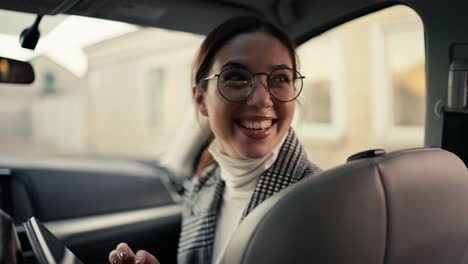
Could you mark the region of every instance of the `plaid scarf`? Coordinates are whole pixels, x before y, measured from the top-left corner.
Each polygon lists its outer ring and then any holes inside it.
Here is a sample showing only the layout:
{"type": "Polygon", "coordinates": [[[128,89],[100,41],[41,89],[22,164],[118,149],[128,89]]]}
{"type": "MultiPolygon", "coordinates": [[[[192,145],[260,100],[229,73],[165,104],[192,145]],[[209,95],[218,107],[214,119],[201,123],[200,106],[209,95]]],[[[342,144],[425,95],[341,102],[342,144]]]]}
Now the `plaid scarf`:
{"type": "MultiPolygon", "coordinates": [[[[224,182],[220,176],[219,166],[213,164],[205,169],[199,177],[194,177],[192,184],[185,197],[182,218],[182,228],[178,251],[178,264],[189,263],[193,264],[200,263],[210,263],[212,259],[212,254],[217,218],[222,200],[224,186],[224,182]]],[[[277,158],[273,165],[261,175],[255,188],[251,198],[241,217],[241,221],[257,206],[266,199],[283,189],[307,176],[311,175],[320,171],[318,167],[308,161],[305,153],[296,136],[291,128],[281,148],[277,158]]]]}

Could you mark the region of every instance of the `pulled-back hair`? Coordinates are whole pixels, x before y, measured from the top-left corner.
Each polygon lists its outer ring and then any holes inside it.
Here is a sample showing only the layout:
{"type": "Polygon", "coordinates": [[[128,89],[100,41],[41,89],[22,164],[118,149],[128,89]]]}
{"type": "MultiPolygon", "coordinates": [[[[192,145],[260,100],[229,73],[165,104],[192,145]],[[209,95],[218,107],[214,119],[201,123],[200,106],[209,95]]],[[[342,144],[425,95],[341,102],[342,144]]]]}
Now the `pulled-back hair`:
{"type": "MultiPolygon", "coordinates": [[[[219,50],[230,40],[239,35],[247,33],[260,32],[265,33],[274,37],[277,39],[287,48],[292,61],[293,70],[296,70],[296,60],[295,45],[289,35],[279,28],[266,20],[253,16],[242,16],[229,19],[217,27],[209,33],[201,45],[197,53],[193,66],[192,75],[193,73],[192,81],[197,85],[209,72],[213,64],[214,58],[219,50]]],[[[200,87],[204,88],[207,86],[203,85],[200,87]]]]}

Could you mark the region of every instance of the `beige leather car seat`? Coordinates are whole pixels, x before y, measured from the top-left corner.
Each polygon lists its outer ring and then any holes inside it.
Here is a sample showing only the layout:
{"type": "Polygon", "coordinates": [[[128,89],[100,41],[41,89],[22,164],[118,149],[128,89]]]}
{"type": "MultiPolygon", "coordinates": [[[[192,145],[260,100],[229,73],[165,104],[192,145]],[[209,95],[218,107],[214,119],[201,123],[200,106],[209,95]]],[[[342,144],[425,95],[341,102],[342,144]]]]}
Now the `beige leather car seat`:
{"type": "Polygon", "coordinates": [[[451,264],[468,263],[468,170],[462,161],[452,153],[439,149],[415,149],[400,151],[369,158],[359,159],[313,176],[275,195],[256,208],[239,226],[228,245],[224,257],[224,263],[309,263],[410,264],[451,264]]]}

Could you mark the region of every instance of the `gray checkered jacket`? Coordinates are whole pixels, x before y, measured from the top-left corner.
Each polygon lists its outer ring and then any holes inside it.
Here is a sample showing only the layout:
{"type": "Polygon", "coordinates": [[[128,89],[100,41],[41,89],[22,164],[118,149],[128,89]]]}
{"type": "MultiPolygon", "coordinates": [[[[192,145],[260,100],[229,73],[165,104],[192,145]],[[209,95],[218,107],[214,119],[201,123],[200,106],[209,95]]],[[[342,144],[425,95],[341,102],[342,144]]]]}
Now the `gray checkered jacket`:
{"type": "MultiPolygon", "coordinates": [[[[205,263],[210,263],[212,258],[212,252],[215,235],[218,211],[221,203],[224,186],[224,182],[220,177],[219,167],[215,163],[205,169],[198,177],[194,177],[191,187],[186,194],[182,219],[182,227],[178,250],[178,264],[188,263],[192,264],[205,263]]],[[[290,129],[288,135],[279,152],[277,159],[271,167],[261,175],[251,198],[241,217],[241,221],[259,204],[277,192],[302,179],[305,177],[320,171],[318,167],[308,161],[305,153],[296,136],[292,129],[290,129]]]]}

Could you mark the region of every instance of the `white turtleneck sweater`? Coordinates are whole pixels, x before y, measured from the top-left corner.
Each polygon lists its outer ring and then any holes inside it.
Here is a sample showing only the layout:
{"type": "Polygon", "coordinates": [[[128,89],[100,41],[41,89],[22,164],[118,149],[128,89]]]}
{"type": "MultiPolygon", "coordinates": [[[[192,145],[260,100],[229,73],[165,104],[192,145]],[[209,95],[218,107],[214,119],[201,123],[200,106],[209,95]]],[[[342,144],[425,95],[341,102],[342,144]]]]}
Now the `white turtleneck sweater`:
{"type": "Polygon", "coordinates": [[[216,139],[209,145],[209,151],[220,167],[221,178],[225,182],[225,186],[223,196],[217,221],[212,258],[212,263],[219,263],[229,240],[239,223],[243,212],[252,195],[258,181],[260,175],[272,166],[278,155],[281,147],[287,135],[285,135],[278,145],[274,148],[272,152],[262,158],[256,159],[248,159],[242,160],[232,158],[223,153],[220,149],[216,139]]]}

